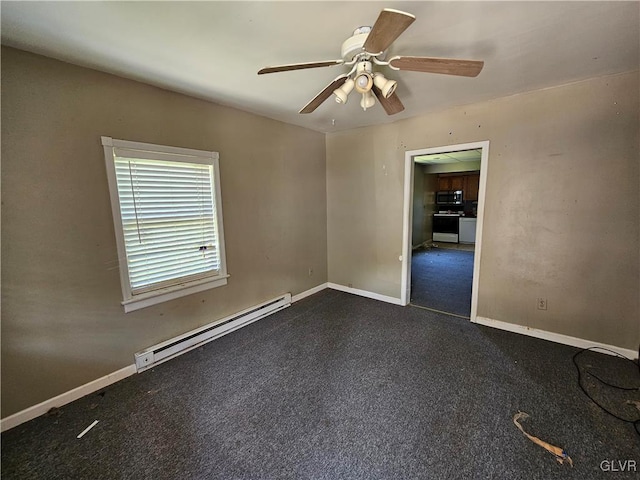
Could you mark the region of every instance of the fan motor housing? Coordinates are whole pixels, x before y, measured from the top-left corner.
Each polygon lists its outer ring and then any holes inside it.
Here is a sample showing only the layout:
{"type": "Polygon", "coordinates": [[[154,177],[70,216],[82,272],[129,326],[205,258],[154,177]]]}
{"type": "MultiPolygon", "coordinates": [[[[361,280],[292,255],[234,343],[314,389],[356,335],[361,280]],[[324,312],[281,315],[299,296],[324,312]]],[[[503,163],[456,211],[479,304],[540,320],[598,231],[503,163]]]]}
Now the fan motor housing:
{"type": "Polygon", "coordinates": [[[342,58],[346,61],[350,61],[358,54],[363,53],[363,46],[370,32],[366,32],[353,35],[343,42],[342,46],[341,51],[342,58]]]}

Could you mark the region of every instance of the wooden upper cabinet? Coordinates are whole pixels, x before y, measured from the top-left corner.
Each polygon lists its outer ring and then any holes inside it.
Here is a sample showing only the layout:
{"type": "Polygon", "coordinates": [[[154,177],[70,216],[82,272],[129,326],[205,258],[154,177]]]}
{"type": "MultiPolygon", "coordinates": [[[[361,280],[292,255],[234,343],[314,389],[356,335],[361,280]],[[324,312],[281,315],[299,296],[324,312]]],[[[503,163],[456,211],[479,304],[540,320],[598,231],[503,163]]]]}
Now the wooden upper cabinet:
{"type": "Polygon", "coordinates": [[[452,176],[451,178],[450,176],[451,182],[451,186],[450,190],[456,191],[459,190],[463,190],[465,187],[465,177],[463,176],[452,176]]]}
{"type": "Polygon", "coordinates": [[[451,191],[464,190],[465,186],[465,177],[461,175],[449,175],[445,176],[438,176],[438,191],[451,191]]]}
{"type": "Polygon", "coordinates": [[[439,176],[438,179],[438,190],[441,191],[450,191],[451,189],[451,178],[453,177],[447,176],[439,176]]]}
{"type": "Polygon", "coordinates": [[[454,174],[444,174],[438,177],[438,191],[454,191],[461,190],[464,192],[463,197],[465,201],[478,201],[479,179],[479,173],[469,173],[456,175],[454,174]]]}
{"type": "Polygon", "coordinates": [[[463,197],[465,201],[478,201],[479,179],[479,174],[471,174],[464,177],[465,183],[463,188],[464,192],[464,197],[463,197]]]}

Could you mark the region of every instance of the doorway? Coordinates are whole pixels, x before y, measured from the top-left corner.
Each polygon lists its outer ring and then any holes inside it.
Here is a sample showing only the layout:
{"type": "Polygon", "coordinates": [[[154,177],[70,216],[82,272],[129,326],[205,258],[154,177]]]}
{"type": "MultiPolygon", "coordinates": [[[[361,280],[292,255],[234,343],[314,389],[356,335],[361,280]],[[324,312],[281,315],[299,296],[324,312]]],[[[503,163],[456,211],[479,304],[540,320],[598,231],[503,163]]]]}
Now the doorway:
{"type": "MultiPolygon", "coordinates": [[[[475,320],[477,313],[477,303],[482,247],[482,235],[484,212],[484,202],[488,164],[489,141],[469,143],[428,148],[405,152],[402,275],[401,304],[406,305],[411,302],[413,289],[416,298],[426,292],[417,289],[428,285],[433,291],[429,293],[431,299],[437,299],[431,309],[475,320]],[[459,156],[463,157],[475,154],[479,156],[479,175],[475,178],[477,189],[477,201],[465,202],[454,195],[449,196],[456,204],[438,204],[435,193],[447,186],[450,193],[464,189],[456,183],[464,180],[456,172],[470,171],[470,165],[449,165],[445,167],[425,169],[421,160],[430,159],[438,160],[430,163],[449,164],[466,160],[465,158],[451,159],[451,152],[468,152],[459,156]],[[435,224],[444,226],[464,218],[463,223],[475,221],[475,243],[470,243],[466,237],[459,244],[459,234],[468,235],[469,227],[467,223],[457,235],[450,228],[444,235],[433,235],[433,218],[438,218],[435,224]],[[424,228],[429,231],[427,241],[417,250],[420,255],[413,256],[412,252],[417,240],[416,228],[424,228]],[[416,188],[420,188],[421,176],[425,178],[424,183],[431,185],[426,187],[425,208],[423,212],[414,200],[420,197],[420,192],[416,192],[416,188]],[[412,260],[426,260],[428,269],[414,263],[414,267],[421,276],[412,287],[412,260]],[[440,176],[445,177],[451,176],[452,185],[434,184],[435,173],[448,171],[440,176]],[[414,216],[422,214],[424,218],[422,223],[414,216]],[[455,281],[464,286],[456,291],[455,281]],[[440,288],[435,280],[443,281],[440,288]],[[469,277],[471,281],[470,290],[468,285],[469,277]],[[465,218],[459,215],[464,212],[465,218]],[[439,218],[433,215],[444,215],[439,218]],[[451,274],[447,280],[447,272],[451,274]]],[[[424,304],[424,299],[415,298],[424,304]]],[[[474,199],[475,191],[469,197],[474,199]]],[[[450,179],[443,178],[444,183],[450,179]]],[[[465,185],[465,189],[473,187],[465,185]]]]}

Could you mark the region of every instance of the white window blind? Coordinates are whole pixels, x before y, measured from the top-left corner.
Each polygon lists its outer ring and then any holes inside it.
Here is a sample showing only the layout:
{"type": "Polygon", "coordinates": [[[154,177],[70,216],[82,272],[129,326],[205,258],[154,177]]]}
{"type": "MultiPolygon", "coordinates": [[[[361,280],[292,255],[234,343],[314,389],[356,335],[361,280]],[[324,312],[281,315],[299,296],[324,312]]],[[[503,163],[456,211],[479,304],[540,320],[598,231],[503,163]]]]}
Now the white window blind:
{"type": "Polygon", "coordinates": [[[116,157],[115,162],[118,191],[131,287],[134,294],[147,289],[160,286],[179,277],[199,276],[219,272],[220,263],[212,185],[213,176],[212,165],[123,158],[116,157]]]}
{"type": "MultiPolygon", "coordinates": [[[[121,230],[121,244],[119,250],[126,260],[127,288],[123,288],[125,303],[137,297],[147,298],[155,292],[196,284],[200,285],[208,279],[226,278],[226,268],[224,264],[224,245],[221,233],[221,222],[218,198],[217,159],[187,155],[180,155],[168,150],[179,150],[172,147],[160,147],[156,150],[127,148],[111,148],[111,163],[115,181],[111,188],[116,187],[121,230]]],[[[147,302],[143,306],[158,302],[147,302]]],[[[131,143],[122,141],[112,141],[122,143],[131,143]]]]}

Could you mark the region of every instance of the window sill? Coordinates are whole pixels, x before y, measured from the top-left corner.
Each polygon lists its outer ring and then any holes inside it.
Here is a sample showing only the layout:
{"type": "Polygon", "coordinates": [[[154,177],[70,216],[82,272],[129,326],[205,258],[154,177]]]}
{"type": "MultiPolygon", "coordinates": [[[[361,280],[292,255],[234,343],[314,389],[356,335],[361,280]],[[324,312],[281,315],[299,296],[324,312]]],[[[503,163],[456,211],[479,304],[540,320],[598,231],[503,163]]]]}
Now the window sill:
{"type": "Polygon", "coordinates": [[[178,298],[221,286],[226,285],[229,275],[222,275],[212,278],[202,279],[198,281],[181,284],[137,295],[130,299],[124,300],[122,303],[126,314],[130,312],[178,298]]]}

